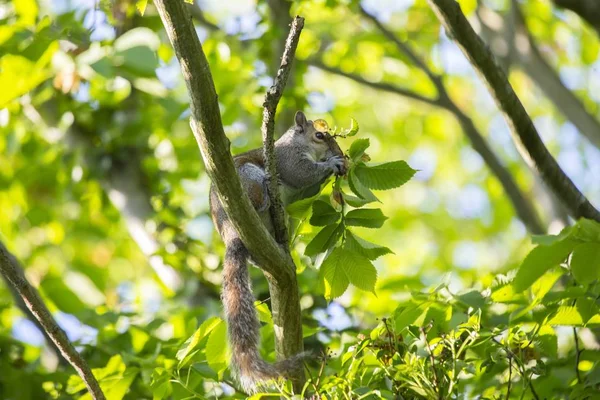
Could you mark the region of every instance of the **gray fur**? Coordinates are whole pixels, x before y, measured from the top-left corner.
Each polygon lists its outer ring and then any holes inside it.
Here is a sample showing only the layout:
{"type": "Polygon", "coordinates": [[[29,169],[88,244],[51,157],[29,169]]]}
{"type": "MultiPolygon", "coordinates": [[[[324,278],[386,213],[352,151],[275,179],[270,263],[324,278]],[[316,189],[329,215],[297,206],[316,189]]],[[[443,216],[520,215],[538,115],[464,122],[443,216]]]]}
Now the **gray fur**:
{"type": "MultiPolygon", "coordinates": [[[[211,213],[218,231],[226,244],[226,252],[224,261],[222,298],[228,325],[228,334],[232,352],[231,362],[233,371],[246,393],[255,393],[258,389],[265,388],[269,381],[289,376],[295,370],[302,367],[301,360],[307,356],[303,353],[274,364],[270,364],[261,359],[258,348],[260,324],[254,306],[254,300],[248,274],[248,260],[252,258],[225,212],[213,186],[210,193],[211,213]]],[[[282,200],[285,205],[318,192],[321,183],[333,173],[340,174],[345,172],[345,161],[339,147],[329,136],[327,141],[313,141],[311,137],[316,131],[309,120],[300,111],[296,115],[296,125],[288,130],[275,144],[275,154],[281,187],[282,200]]],[[[263,204],[255,205],[263,221],[271,233],[273,232],[269,211],[270,203],[267,193],[267,175],[261,167],[248,161],[237,168],[242,185],[246,190],[258,183],[263,186],[265,195],[263,204]]]]}

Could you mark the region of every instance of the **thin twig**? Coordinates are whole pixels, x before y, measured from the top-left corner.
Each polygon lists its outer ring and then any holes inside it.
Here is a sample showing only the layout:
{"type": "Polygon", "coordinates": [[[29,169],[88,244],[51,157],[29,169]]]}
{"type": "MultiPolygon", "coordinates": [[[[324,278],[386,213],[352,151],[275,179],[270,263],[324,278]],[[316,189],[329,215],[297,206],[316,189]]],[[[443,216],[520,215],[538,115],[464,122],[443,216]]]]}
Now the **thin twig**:
{"type": "Polygon", "coordinates": [[[508,358],[514,359],[517,364],[517,368],[520,374],[523,379],[523,381],[527,383],[535,399],[540,400],[535,390],[530,376],[528,377],[526,372],[525,367],[520,359],[508,346],[501,343],[496,338],[492,337],[491,340],[504,349],[506,353],[508,358]]]}
{"type": "Polygon", "coordinates": [[[442,77],[431,69],[424,60],[413,51],[409,45],[386,27],[374,16],[370,14],[361,7],[361,13],[375,25],[382,34],[394,43],[399,51],[407,56],[415,66],[422,70],[430,79],[438,93],[437,99],[431,99],[409,90],[385,83],[368,81],[355,74],[350,74],[325,65],[321,62],[314,60],[308,61],[313,65],[328,72],[349,78],[357,82],[377,89],[386,91],[442,108],[453,114],[461,126],[475,151],[481,156],[488,167],[500,182],[512,203],[516,213],[531,233],[540,234],[547,232],[530,198],[523,193],[517,185],[512,175],[492,150],[473,122],[458,106],[451,98],[444,84],[442,77]]]}
{"type": "Polygon", "coordinates": [[[423,327],[420,327],[421,332],[423,336],[429,355],[432,366],[433,372],[434,386],[435,386],[438,393],[438,399],[442,400],[442,393],[440,383],[438,379],[437,369],[436,367],[435,358],[432,351],[427,338],[427,335],[423,327]]]}
{"type": "Polygon", "coordinates": [[[510,396],[511,387],[512,375],[512,359],[509,355],[508,359],[509,361],[509,367],[508,384],[507,388],[506,399],[509,400],[510,396]]]}
{"type": "Polygon", "coordinates": [[[60,351],[61,354],[65,359],[77,372],[83,381],[93,399],[98,400],[105,400],[105,397],[98,383],[86,361],[82,358],[68,338],[63,330],[59,327],[35,288],[31,286],[25,277],[23,270],[16,259],[6,248],[1,242],[0,244],[0,272],[18,293],[31,313],[41,325],[48,336],[60,351]]]}
{"type": "Polygon", "coordinates": [[[337,68],[328,66],[319,60],[311,58],[305,61],[310,65],[314,66],[325,71],[348,78],[357,82],[374,88],[392,93],[398,94],[404,97],[419,101],[434,106],[442,106],[440,101],[441,100],[427,97],[408,89],[398,87],[389,83],[368,81],[359,75],[351,73],[343,72],[337,68]]]}
{"type": "Polygon", "coordinates": [[[578,382],[578,383],[582,384],[582,378],[578,367],[579,367],[581,352],[579,344],[578,333],[577,335],[577,330],[574,326],[573,330],[575,346],[576,354],[575,366],[575,370],[578,382]]]}
{"type": "Polygon", "coordinates": [[[454,0],[427,0],[431,7],[451,38],[457,43],[470,62],[487,84],[490,92],[506,119],[517,147],[524,159],[534,167],[548,186],[553,190],[574,218],[589,218],[600,222],[600,213],[579,190],[562,170],[556,161],[546,148],[533,123],[513,89],[506,76],[489,49],[475,32],[462,12],[458,3],[454,0]]]}
{"type": "Polygon", "coordinates": [[[281,63],[274,80],[273,84],[267,92],[265,98],[263,105],[263,119],[261,129],[263,140],[265,168],[269,176],[269,198],[271,202],[270,212],[277,242],[287,249],[289,245],[289,239],[285,222],[285,213],[279,192],[279,187],[274,147],[275,114],[287,82],[295,55],[295,53],[304,24],[304,18],[296,16],[292,22],[290,30],[286,41],[281,63]]]}

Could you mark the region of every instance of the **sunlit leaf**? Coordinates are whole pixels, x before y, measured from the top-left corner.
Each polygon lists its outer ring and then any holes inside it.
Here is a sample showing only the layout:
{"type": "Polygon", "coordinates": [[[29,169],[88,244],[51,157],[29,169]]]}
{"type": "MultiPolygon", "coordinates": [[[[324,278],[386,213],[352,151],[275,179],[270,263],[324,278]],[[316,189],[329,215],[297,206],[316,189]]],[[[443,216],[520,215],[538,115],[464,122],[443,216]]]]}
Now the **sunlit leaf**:
{"type": "Polygon", "coordinates": [[[396,188],[402,185],[411,179],[416,172],[416,170],[412,169],[405,161],[395,161],[391,162],[368,166],[364,164],[360,164],[355,168],[354,172],[362,184],[368,188],[376,190],[384,190],[396,188]]]}
{"type": "Polygon", "coordinates": [[[539,245],[529,253],[521,265],[513,282],[516,292],[521,291],[529,287],[549,269],[564,262],[573,249],[577,244],[576,240],[566,239],[554,243],[548,246],[539,245]]]}
{"type": "Polygon", "coordinates": [[[570,264],[572,274],[579,284],[588,284],[599,278],[600,280],[600,243],[593,243],[585,243],[577,245],[574,249],[570,264]]]}

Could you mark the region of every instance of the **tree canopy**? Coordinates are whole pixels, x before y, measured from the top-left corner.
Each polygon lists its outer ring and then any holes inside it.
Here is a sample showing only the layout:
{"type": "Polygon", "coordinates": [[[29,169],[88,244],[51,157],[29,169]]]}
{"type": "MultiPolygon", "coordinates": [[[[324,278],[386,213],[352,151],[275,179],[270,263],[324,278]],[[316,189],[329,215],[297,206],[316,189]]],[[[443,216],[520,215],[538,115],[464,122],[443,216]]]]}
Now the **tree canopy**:
{"type": "MultiPolygon", "coordinates": [[[[278,311],[299,308],[303,347],[314,355],[307,361],[304,386],[280,382],[267,389],[271,396],[354,399],[555,398],[600,398],[600,217],[600,15],[589,0],[463,0],[345,1],[331,0],[203,1],[187,3],[183,0],[54,1],[21,0],[0,5],[0,264],[5,285],[0,285],[0,399],[92,399],[165,399],[246,398],[228,367],[229,358],[220,295],[223,246],[210,218],[208,196],[211,177],[222,192],[234,184],[221,169],[230,155],[261,146],[264,98],[282,65],[291,71],[273,118],[275,137],[292,125],[295,111],[303,110],[311,120],[324,120],[349,158],[350,172],[345,178],[330,179],[319,194],[289,205],[287,238],[251,237],[268,266],[250,271],[261,328],[261,355],[270,362],[297,348],[276,328],[291,323],[278,311]],[[173,19],[173,27],[199,39],[200,54],[189,38],[172,34],[160,6],[170,1],[179,1],[183,20],[173,19]],[[304,19],[292,63],[282,62],[291,22],[296,14],[304,19]],[[56,344],[52,338],[64,330],[67,335],[56,344]],[[54,319],[61,329],[43,323],[54,319]],[[279,303],[287,295],[295,304],[279,303]]],[[[245,214],[240,196],[229,200],[239,217],[245,214]]]]}

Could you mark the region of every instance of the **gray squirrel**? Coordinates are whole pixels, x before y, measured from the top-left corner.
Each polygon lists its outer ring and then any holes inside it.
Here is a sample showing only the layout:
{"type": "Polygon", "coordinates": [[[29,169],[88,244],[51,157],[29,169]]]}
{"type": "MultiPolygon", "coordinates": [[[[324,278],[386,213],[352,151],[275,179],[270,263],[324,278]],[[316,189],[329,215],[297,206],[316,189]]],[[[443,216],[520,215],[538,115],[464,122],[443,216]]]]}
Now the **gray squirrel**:
{"type": "MultiPolygon", "coordinates": [[[[254,393],[267,381],[289,376],[302,365],[303,354],[272,364],[267,363],[261,358],[258,350],[260,325],[254,305],[254,297],[251,290],[247,263],[251,256],[224,210],[213,185],[210,191],[210,207],[213,221],[226,246],[223,271],[222,297],[228,328],[228,335],[231,348],[231,366],[243,389],[249,393],[254,393]]],[[[313,121],[307,120],[304,112],[298,111],[295,116],[295,124],[279,139],[275,142],[275,154],[281,195],[284,206],[293,202],[317,194],[321,185],[331,174],[342,175],[346,173],[348,165],[343,153],[334,138],[318,123],[316,128],[313,121]]],[[[273,228],[269,211],[268,176],[266,172],[262,147],[234,156],[234,163],[243,187],[262,220],[273,235],[273,228]]]]}

